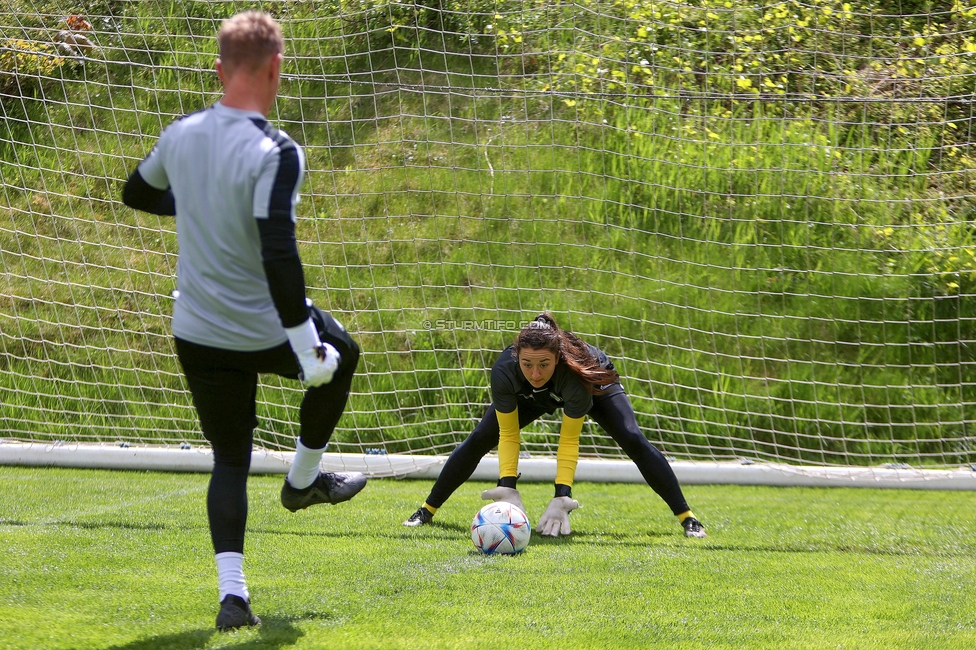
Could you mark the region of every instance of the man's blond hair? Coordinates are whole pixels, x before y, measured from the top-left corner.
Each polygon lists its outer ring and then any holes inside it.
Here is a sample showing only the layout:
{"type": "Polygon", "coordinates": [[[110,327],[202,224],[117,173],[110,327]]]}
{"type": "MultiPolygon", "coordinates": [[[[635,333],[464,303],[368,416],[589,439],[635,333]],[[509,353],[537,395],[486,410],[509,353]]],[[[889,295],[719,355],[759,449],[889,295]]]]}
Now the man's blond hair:
{"type": "Polygon", "coordinates": [[[232,72],[239,68],[252,72],[268,61],[270,57],[284,52],[284,46],[281,28],[271,16],[261,11],[250,10],[235,15],[223,21],[217,36],[220,59],[225,70],[232,72]]]}

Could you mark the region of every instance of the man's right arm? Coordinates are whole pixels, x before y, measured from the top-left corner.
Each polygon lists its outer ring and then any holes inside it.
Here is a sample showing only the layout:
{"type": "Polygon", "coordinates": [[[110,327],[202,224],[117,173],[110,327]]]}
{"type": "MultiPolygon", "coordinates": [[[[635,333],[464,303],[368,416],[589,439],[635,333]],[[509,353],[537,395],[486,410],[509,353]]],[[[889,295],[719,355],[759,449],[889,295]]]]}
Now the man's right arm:
{"type": "Polygon", "coordinates": [[[162,150],[166,145],[168,131],[164,131],[151,152],[137,167],[130,175],[123,191],[122,200],[129,207],[154,214],[166,216],[176,216],[175,200],[163,162],[162,150]]]}
{"type": "Polygon", "coordinates": [[[122,199],[124,204],[135,209],[163,216],[176,216],[175,198],[171,188],[160,190],[147,183],[140,173],[138,166],[131,174],[123,189],[122,199]]]}

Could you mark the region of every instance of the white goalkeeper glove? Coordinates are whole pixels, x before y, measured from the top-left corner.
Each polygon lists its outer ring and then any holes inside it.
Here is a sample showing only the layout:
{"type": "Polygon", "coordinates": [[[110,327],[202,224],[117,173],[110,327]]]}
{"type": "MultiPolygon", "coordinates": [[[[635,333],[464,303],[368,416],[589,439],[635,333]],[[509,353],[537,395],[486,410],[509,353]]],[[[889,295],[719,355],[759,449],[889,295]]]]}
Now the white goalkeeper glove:
{"type": "Polygon", "coordinates": [[[556,537],[570,534],[571,530],[569,519],[569,514],[580,506],[577,500],[564,496],[560,496],[552,499],[543,515],[540,519],[536,528],[542,535],[556,537]]]}
{"type": "Polygon", "coordinates": [[[338,367],[340,356],[337,350],[331,345],[327,343],[321,343],[318,347],[300,352],[296,354],[301,368],[299,379],[306,385],[312,387],[320,386],[331,382],[338,367]]]}
{"type": "Polygon", "coordinates": [[[299,377],[305,385],[312,387],[320,386],[331,382],[340,362],[340,353],[330,344],[319,341],[318,333],[312,320],[308,319],[305,323],[295,327],[286,329],[290,344],[300,366],[299,377]]]}
{"type": "Polygon", "coordinates": [[[496,487],[482,492],[482,499],[497,502],[502,501],[510,503],[518,507],[520,509],[524,511],[524,509],[518,489],[506,487],[496,487]]]}

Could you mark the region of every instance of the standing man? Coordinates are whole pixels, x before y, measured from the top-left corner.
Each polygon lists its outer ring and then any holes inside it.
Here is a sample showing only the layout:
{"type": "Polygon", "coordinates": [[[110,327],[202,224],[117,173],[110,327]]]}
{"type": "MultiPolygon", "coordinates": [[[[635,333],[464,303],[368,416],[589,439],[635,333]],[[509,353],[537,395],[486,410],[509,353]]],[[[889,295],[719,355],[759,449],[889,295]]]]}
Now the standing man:
{"type": "Polygon", "coordinates": [[[252,611],[243,569],[247,498],[246,489],[256,417],[257,373],[273,373],[302,380],[307,387],[300,409],[300,435],[294,459],[280,494],[283,506],[293,512],[318,503],[338,503],[350,499],[365,486],[366,477],[358,473],[324,473],[319,470],[322,454],[344,409],[359,356],[359,348],[339,322],[306,301],[304,276],[295,236],[295,210],[304,173],[304,152],[289,136],[266,122],[279,86],[284,44],[280,26],[265,12],[247,11],[224,21],[218,33],[219,56],[215,69],[225,88],[219,103],[178,120],[164,130],[150,155],[131,173],[122,195],[125,205],[159,215],[175,215],[179,253],[173,326],[176,348],[205,436],[213,447],[214,465],[207,497],[208,517],[217,566],[220,604],[215,626],[222,630],[261,624],[252,611]]]}

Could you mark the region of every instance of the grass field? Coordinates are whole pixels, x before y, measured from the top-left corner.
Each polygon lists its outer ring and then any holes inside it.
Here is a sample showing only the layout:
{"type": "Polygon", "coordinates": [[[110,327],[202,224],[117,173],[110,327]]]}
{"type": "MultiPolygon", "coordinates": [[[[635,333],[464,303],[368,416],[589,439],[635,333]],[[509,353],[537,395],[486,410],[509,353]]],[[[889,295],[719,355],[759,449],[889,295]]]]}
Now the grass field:
{"type": "MultiPolygon", "coordinates": [[[[525,554],[514,557],[481,557],[474,552],[467,529],[485,484],[466,484],[440,512],[435,526],[417,530],[399,525],[427,494],[429,482],[375,480],[351,503],[290,514],[277,503],[281,476],[252,476],[246,570],[256,611],[265,621],[261,628],[223,634],[215,633],[216,581],[204,509],[207,475],[115,472],[1,467],[0,480],[0,649],[380,648],[838,648],[976,648],[976,494],[965,492],[691,486],[685,492],[710,534],[706,540],[686,540],[664,505],[645,486],[581,484],[574,491],[584,507],[573,515],[574,532],[568,539],[552,540],[534,536],[525,554]]],[[[528,484],[520,487],[531,518],[536,520],[550,497],[550,485],[528,484]]]]}

